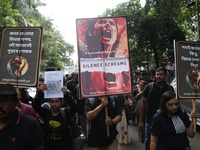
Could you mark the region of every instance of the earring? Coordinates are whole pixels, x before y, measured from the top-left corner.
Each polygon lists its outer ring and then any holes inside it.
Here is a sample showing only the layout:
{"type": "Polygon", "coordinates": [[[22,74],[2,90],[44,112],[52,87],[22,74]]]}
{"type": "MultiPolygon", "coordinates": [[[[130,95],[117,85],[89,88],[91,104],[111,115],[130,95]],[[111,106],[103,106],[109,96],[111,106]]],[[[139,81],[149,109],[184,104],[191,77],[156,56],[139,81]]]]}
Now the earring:
{"type": "Polygon", "coordinates": [[[93,31],[89,30],[88,35],[91,36],[92,36],[92,32],[93,31]]]}

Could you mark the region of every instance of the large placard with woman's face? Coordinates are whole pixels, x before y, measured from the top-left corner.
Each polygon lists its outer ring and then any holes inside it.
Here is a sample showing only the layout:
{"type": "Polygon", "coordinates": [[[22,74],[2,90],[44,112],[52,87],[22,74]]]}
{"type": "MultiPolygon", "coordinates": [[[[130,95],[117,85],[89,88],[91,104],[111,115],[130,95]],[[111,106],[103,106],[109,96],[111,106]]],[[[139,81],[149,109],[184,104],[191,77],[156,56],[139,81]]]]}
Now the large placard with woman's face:
{"type": "Polygon", "coordinates": [[[0,84],[3,83],[8,83],[19,86],[32,87],[38,86],[37,85],[39,72],[39,68],[41,51],[42,29],[43,28],[37,27],[7,27],[3,29],[2,35],[2,39],[0,53],[0,71],[1,69],[0,78],[0,84]]]}
{"type": "Polygon", "coordinates": [[[79,70],[79,80],[81,92],[81,97],[88,97],[99,96],[120,94],[124,94],[131,93],[131,79],[129,51],[128,46],[127,23],[125,17],[117,17],[113,18],[109,17],[110,18],[97,18],[77,19],[76,22],[77,28],[78,48],[79,70]]]}
{"type": "Polygon", "coordinates": [[[180,98],[200,98],[200,43],[195,42],[179,41],[176,44],[176,67],[177,87],[177,96],[180,98]]]}

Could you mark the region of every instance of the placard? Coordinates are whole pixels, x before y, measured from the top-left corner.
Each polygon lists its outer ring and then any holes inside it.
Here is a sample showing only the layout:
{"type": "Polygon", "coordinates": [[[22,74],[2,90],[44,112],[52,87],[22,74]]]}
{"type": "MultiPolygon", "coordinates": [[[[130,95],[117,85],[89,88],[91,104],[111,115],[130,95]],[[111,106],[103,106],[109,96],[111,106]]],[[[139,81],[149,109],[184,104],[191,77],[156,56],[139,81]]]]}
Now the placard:
{"type": "Polygon", "coordinates": [[[177,96],[180,98],[200,98],[200,43],[195,42],[179,41],[176,44],[176,54],[175,52],[176,58],[176,70],[177,88],[177,96]]]}
{"type": "Polygon", "coordinates": [[[0,53],[0,71],[1,69],[0,78],[0,84],[4,83],[8,83],[19,86],[36,87],[37,85],[39,73],[39,69],[41,50],[42,28],[38,27],[8,27],[3,29],[2,35],[2,39],[0,53]]]}
{"type": "Polygon", "coordinates": [[[130,63],[128,43],[127,26],[126,17],[109,17],[105,18],[99,18],[77,19],[76,22],[77,27],[78,47],[79,73],[79,80],[81,95],[82,98],[87,97],[124,94],[131,93],[131,80],[130,63]]]}

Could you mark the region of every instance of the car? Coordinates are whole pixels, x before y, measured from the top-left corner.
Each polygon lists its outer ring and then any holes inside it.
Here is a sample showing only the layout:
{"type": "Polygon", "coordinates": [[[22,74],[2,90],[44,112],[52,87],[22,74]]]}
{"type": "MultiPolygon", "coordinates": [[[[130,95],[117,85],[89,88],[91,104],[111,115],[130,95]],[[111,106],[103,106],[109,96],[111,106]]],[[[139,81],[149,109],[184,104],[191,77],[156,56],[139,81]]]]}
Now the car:
{"type": "MultiPolygon", "coordinates": [[[[190,118],[191,120],[191,115],[190,115],[192,108],[192,100],[194,99],[179,99],[180,103],[180,105],[186,112],[190,118]]],[[[200,125],[200,99],[196,99],[195,102],[196,100],[196,105],[198,113],[197,124],[199,127],[200,125]]],[[[176,92],[176,78],[174,78],[170,84],[172,87],[173,85],[173,87],[176,92]]]]}

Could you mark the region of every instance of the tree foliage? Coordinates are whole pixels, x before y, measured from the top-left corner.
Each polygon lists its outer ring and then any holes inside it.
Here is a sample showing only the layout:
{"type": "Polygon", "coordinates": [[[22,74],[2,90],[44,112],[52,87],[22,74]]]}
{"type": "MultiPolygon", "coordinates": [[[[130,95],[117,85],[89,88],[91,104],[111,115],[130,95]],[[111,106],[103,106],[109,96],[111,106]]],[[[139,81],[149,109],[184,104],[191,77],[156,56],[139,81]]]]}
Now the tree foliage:
{"type": "MultiPolygon", "coordinates": [[[[142,66],[148,67],[149,64],[156,64],[156,67],[163,65],[167,62],[174,63],[174,55],[173,40],[197,40],[197,9],[200,9],[194,4],[188,4],[191,0],[146,0],[146,4],[143,8],[140,4],[140,0],[132,0],[119,4],[115,9],[108,9],[100,16],[126,16],[127,20],[129,43],[130,56],[132,69],[142,66]]],[[[74,52],[74,47],[65,41],[61,33],[57,30],[54,27],[51,19],[45,17],[38,11],[38,7],[44,7],[46,5],[39,0],[0,0],[0,25],[1,29],[6,26],[43,26],[42,54],[41,59],[41,71],[48,67],[53,67],[61,71],[65,65],[70,65],[71,61],[70,57],[74,52]]]]}
{"type": "Polygon", "coordinates": [[[1,32],[3,28],[3,27],[18,26],[37,26],[35,27],[42,26],[43,28],[42,51],[40,70],[44,70],[48,67],[53,67],[57,69],[58,70],[63,70],[65,65],[70,65],[71,61],[70,55],[71,56],[74,52],[74,46],[67,43],[64,39],[64,38],[59,31],[55,29],[51,19],[47,18],[46,18],[38,11],[38,7],[44,7],[45,5],[43,2],[42,4],[40,0],[0,0],[0,22],[1,32]]]}
{"type": "Polygon", "coordinates": [[[18,10],[14,9],[12,9],[11,4],[12,4],[12,0],[0,0],[0,26],[2,30],[2,27],[7,26],[17,25],[17,23],[14,18],[17,16],[18,10]]]}
{"type": "Polygon", "coordinates": [[[141,7],[139,0],[130,0],[129,2],[125,2],[119,5],[114,9],[109,9],[104,12],[102,16],[127,16],[128,31],[129,39],[129,49],[131,58],[132,68],[134,69],[138,66],[144,66],[148,68],[148,64],[156,64],[156,67],[162,66],[169,62],[174,63],[174,51],[173,40],[194,40],[196,37],[196,26],[195,22],[197,21],[196,15],[197,7],[193,6],[188,7],[187,2],[180,0],[173,1],[171,0],[146,0],[146,4],[145,7],[141,7]]]}

